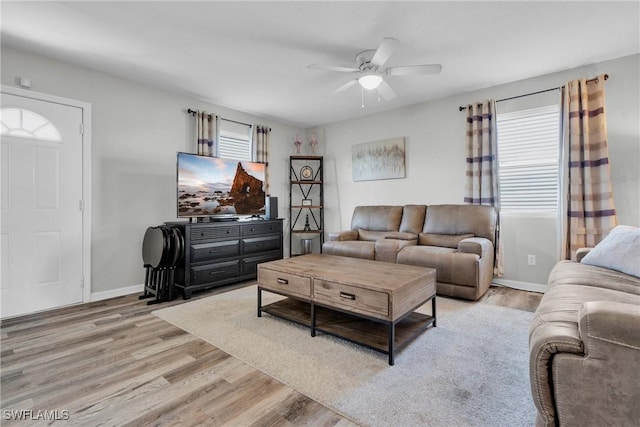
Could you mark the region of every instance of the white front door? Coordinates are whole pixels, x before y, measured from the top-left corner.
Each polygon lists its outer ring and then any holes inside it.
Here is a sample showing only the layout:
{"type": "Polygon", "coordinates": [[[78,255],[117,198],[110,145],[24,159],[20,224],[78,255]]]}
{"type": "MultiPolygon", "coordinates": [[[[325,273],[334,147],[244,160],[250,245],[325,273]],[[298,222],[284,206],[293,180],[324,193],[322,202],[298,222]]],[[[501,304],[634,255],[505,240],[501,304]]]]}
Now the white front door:
{"type": "Polygon", "coordinates": [[[77,303],[83,302],[83,223],[82,206],[83,184],[83,163],[82,108],[2,93],[0,98],[1,114],[1,201],[0,205],[1,273],[0,292],[1,306],[0,317],[5,318],[77,303]]]}

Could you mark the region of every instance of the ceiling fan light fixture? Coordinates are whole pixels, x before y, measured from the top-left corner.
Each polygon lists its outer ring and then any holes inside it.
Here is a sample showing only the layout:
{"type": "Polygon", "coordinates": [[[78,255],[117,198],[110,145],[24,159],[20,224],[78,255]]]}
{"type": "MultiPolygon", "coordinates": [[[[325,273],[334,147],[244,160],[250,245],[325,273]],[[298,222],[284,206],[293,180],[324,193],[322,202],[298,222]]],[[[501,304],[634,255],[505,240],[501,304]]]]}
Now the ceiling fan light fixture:
{"type": "Polygon", "coordinates": [[[374,74],[366,74],[358,79],[359,84],[365,89],[370,90],[376,89],[380,84],[383,80],[381,76],[374,74]]]}

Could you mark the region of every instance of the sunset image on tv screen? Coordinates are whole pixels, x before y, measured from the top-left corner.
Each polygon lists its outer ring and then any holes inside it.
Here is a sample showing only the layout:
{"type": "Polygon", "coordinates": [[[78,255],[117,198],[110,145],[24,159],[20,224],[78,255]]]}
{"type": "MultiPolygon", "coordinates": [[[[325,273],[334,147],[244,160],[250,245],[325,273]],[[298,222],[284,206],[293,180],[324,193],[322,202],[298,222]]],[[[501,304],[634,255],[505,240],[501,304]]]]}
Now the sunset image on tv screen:
{"type": "Polygon", "coordinates": [[[185,153],[178,153],[177,166],[177,183],[178,217],[198,217],[228,215],[263,215],[265,211],[265,195],[264,191],[265,169],[265,164],[253,162],[202,156],[185,153]]]}

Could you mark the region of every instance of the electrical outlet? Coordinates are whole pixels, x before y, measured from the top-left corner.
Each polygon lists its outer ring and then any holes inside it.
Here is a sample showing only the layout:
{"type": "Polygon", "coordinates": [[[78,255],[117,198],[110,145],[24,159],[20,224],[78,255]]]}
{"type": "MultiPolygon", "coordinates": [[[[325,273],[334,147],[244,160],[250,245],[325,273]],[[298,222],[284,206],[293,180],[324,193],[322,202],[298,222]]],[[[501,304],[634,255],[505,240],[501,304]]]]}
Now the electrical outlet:
{"type": "Polygon", "coordinates": [[[531,255],[528,255],[528,265],[531,266],[535,266],[536,264],[536,257],[537,256],[529,254],[531,255]]]}

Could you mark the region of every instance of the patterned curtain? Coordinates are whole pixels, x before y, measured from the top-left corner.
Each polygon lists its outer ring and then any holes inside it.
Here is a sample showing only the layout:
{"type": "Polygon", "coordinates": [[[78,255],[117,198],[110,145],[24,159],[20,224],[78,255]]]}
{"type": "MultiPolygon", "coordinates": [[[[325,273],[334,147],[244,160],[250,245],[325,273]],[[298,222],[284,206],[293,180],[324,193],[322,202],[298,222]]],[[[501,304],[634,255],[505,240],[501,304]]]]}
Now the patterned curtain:
{"type": "Polygon", "coordinates": [[[494,275],[499,277],[504,275],[502,241],[500,233],[500,204],[498,164],[496,115],[496,105],[494,100],[488,100],[481,103],[474,103],[467,106],[466,146],[467,150],[466,165],[466,181],[464,203],[495,206],[498,217],[495,242],[494,275]]]}
{"type": "Polygon", "coordinates": [[[563,221],[562,259],[575,259],[576,250],[582,247],[594,247],[613,228],[617,225],[617,218],[614,204],[609,162],[605,105],[604,74],[595,79],[587,80],[583,78],[568,82],[563,88],[563,167],[567,169],[564,173],[564,179],[561,185],[567,198],[561,198],[563,221]]]}
{"type": "Polygon", "coordinates": [[[196,122],[197,155],[216,156],[216,149],[215,144],[217,133],[217,116],[213,114],[209,114],[203,111],[199,111],[195,112],[196,122]]]}
{"type": "Polygon", "coordinates": [[[254,161],[266,164],[265,169],[265,179],[264,190],[266,195],[270,195],[269,188],[269,175],[268,148],[271,129],[265,126],[255,125],[254,128],[255,156],[254,161]]]}

